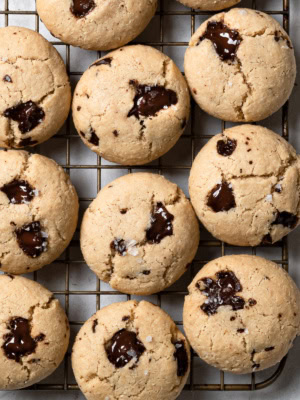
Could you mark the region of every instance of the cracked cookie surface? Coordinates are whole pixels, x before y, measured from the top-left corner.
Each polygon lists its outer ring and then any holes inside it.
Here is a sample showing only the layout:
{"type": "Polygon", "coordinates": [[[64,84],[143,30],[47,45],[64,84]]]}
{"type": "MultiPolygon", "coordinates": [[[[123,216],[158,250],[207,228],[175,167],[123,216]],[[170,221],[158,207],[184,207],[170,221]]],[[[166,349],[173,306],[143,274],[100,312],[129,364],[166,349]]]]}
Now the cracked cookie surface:
{"type": "Polygon", "coordinates": [[[139,35],[146,27],[154,15],[157,7],[157,0],[140,0],[138,1],[128,0],[38,0],[36,2],[38,14],[52,35],[69,44],[91,50],[110,50],[125,45],[139,35]]]}
{"type": "Polygon", "coordinates": [[[189,189],[192,203],[199,218],[206,228],[217,238],[230,244],[241,246],[254,246],[274,243],[298,226],[300,215],[300,162],[295,150],[285,139],[271,131],[258,125],[241,125],[226,130],[221,134],[214,136],[200,151],[193,164],[189,180],[189,189]]]}
{"type": "Polygon", "coordinates": [[[159,175],[147,173],[134,173],[119,178],[112,182],[102,189],[85,213],[81,228],[81,235],[80,239],[82,252],[87,263],[100,279],[108,283],[114,288],[124,293],[139,294],[149,294],[161,291],[175,282],[185,272],[195,255],[199,241],[199,229],[197,220],[191,205],[179,187],[159,175]]]}
{"type": "Polygon", "coordinates": [[[242,0],[177,0],[181,3],[185,5],[194,9],[206,10],[215,11],[224,9],[235,5],[239,3],[242,0]]]}
{"type": "Polygon", "coordinates": [[[36,270],[53,261],[63,252],[69,243],[76,228],[78,212],[78,200],[76,192],[68,176],[61,167],[56,164],[53,160],[37,154],[31,154],[24,151],[7,150],[0,150],[0,215],[1,219],[0,226],[0,270],[15,274],[21,274],[36,270]]]}
{"type": "Polygon", "coordinates": [[[0,361],[0,390],[13,390],[31,386],[51,374],[60,364],[65,354],[69,341],[69,324],[66,316],[58,300],[53,298],[53,294],[38,283],[25,278],[11,275],[0,275],[0,314],[1,318],[0,331],[0,350],[1,354],[0,361]]]}
{"type": "Polygon", "coordinates": [[[185,299],[183,315],[184,330],[190,343],[193,348],[205,362],[222,370],[243,374],[265,369],[278,363],[287,353],[292,346],[294,339],[300,334],[300,294],[298,288],[285,270],[274,263],[261,257],[246,255],[233,255],[219,258],[208,263],[198,273],[188,288],[189,294],[185,299]],[[215,312],[208,312],[211,305],[215,312]]]}
{"type": "Polygon", "coordinates": [[[71,91],[69,81],[64,63],[61,57],[54,47],[38,33],[28,29],[19,27],[6,27],[0,29],[1,34],[0,57],[0,147],[11,148],[18,148],[35,145],[45,141],[55,134],[61,127],[68,116],[71,100],[71,91]]]}
{"type": "Polygon", "coordinates": [[[83,325],[76,338],[72,353],[72,365],[76,380],[85,396],[89,400],[105,399],[110,400],[162,400],[173,400],[179,395],[188,377],[190,362],[190,349],[187,341],[170,317],[158,307],[146,301],[128,301],[121,303],[115,303],[103,308],[95,314],[83,325]]]}
{"type": "Polygon", "coordinates": [[[170,58],[154,48],[147,46],[136,45],[125,47],[110,53],[90,66],[79,82],[76,88],[73,101],[73,117],[75,126],[84,143],[99,155],[110,161],[122,164],[138,165],[147,163],[163,155],[176,143],[183,132],[189,118],[190,100],[188,88],[184,78],[175,64],[170,58]]]}
{"type": "MultiPolygon", "coordinates": [[[[227,121],[242,122],[258,121],[268,117],[279,109],[287,100],[292,92],[296,75],[296,65],[293,47],[289,37],[278,22],[266,14],[255,10],[236,8],[227,12],[215,15],[201,25],[191,39],[185,55],[184,67],[190,90],[195,100],[203,110],[216,117],[227,121]],[[208,26],[213,23],[222,23],[226,29],[233,30],[242,38],[234,58],[224,61],[217,52],[215,46],[216,42],[205,38],[208,26]]],[[[223,43],[232,44],[224,31],[222,39],[223,43]]],[[[223,32],[219,32],[215,40],[219,40],[223,32]]]]}

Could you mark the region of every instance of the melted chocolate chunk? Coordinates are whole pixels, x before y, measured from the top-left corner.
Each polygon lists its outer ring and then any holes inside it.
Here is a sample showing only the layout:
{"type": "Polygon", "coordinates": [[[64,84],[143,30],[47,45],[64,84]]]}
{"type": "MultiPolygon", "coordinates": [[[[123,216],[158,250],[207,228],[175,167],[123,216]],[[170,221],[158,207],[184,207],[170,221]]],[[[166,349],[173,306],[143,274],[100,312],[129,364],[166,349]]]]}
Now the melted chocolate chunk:
{"type": "Polygon", "coordinates": [[[197,282],[196,286],[206,297],[207,295],[207,300],[202,304],[201,308],[207,315],[211,315],[215,314],[220,306],[230,305],[234,311],[239,310],[244,308],[245,302],[243,298],[239,296],[236,296],[236,293],[242,291],[242,286],[239,281],[235,275],[232,271],[221,271],[216,274],[217,279],[215,281],[211,278],[204,278],[197,282]]]}
{"type": "Polygon", "coordinates": [[[163,239],[167,236],[173,235],[173,226],[172,221],[174,220],[174,216],[168,212],[164,205],[160,202],[158,202],[155,207],[151,215],[150,220],[150,227],[146,231],[146,237],[149,242],[153,244],[156,243],[156,244],[160,243],[162,239],[163,239]]]}
{"type": "Polygon", "coordinates": [[[233,321],[237,318],[233,316],[232,316],[230,319],[230,321],[233,321]]]}
{"type": "Polygon", "coordinates": [[[188,369],[188,357],[184,341],[181,340],[174,343],[175,349],[174,356],[177,361],[177,376],[184,376],[188,369]]]}
{"type": "Polygon", "coordinates": [[[143,273],[144,275],[148,275],[152,272],[149,270],[143,270],[142,274],[143,273]]]}
{"type": "Polygon", "coordinates": [[[73,0],[70,9],[73,15],[77,18],[82,18],[84,17],[92,11],[96,6],[95,2],[92,0],[73,0]]]}
{"type": "Polygon", "coordinates": [[[207,205],[211,208],[216,212],[228,211],[236,206],[235,199],[233,194],[232,185],[227,183],[228,182],[224,181],[220,184],[217,184],[212,190],[208,198],[207,205]]]}
{"type": "Polygon", "coordinates": [[[130,316],[123,316],[122,318],[122,322],[123,320],[124,322],[130,319],[130,316]]]}
{"type": "Polygon", "coordinates": [[[5,193],[9,200],[11,204],[28,204],[33,198],[35,194],[34,193],[34,188],[31,187],[29,183],[23,180],[13,180],[13,181],[7,184],[0,188],[1,191],[5,193]]]}
{"type": "Polygon", "coordinates": [[[31,328],[28,320],[24,318],[20,317],[15,317],[10,320],[7,327],[11,332],[3,336],[5,341],[2,347],[4,351],[7,358],[15,360],[16,362],[20,362],[21,357],[34,353],[36,348],[39,341],[44,340],[45,336],[43,333],[34,338],[31,337],[31,328]]]}
{"type": "Polygon", "coordinates": [[[32,101],[29,101],[25,103],[20,103],[19,105],[9,108],[4,112],[4,116],[13,120],[19,122],[18,127],[22,133],[26,133],[32,130],[42,122],[45,116],[43,109],[39,107],[32,101]]]}
{"type": "Polygon", "coordinates": [[[114,136],[117,137],[119,136],[119,132],[116,130],[114,130],[113,133],[114,136]]]}
{"type": "Polygon", "coordinates": [[[19,247],[23,250],[24,253],[30,257],[35,258],[42,254],[42,252],[47,251],[47,240],[46,235],[42,233],[40,222],[36,221],[23,226],[20,228],[15,230],[19,247]]]}
{"type": "Polygon", "coordinates": [[[245,329],[241,328],[236,331],[239,333],[244,333],[245,331],[245,329]]]}
{"type": "Polygon", "coordinates": [[[237,30],[232,30],[221,22],[214,21],[210,21],[207,25],[206,31],[200,39],[199,43],[205,39],[210,40],[213,44],[217,53],[222,61],[231,60],[229,61],[234,61],[239,46],[242,40],[242,38],[237,30]]]}
{"type": "Polygon", "coordinates": [[[271,351],[275,349],[276,348],[272,346],[270,347],[265,348],[266,353],[267,352],[271,351]]]}
{"type": "Polygon", "coordinates": [[[278,212],[276,218],[274,222],[272,222],[272,225],[282,225],[290,229],[294,229],[296,226],[298,222],[298,217],[295,215],[291,213],[284,211],[282,212],[278,212]]]}
{"type": "Polygon", "coordinates": [[[256,305],[257,303],[258,302],[254,299],[250,298],[248,301],[250,306],[251,306],[251,307],[256,305]]]}
{"type": "Polygon", "coordinates": [[[261,244],[272,244],[272,238],[270,234],[268,234],[264,236],[262,240],[261,244]]]}
{"type": "Polygon", "coordinates": [[[38,143],[38,141],[34,140],[33,141],[31,137],[23,139],[18,143],[18,147],[21,147],[32,146],[38,143]]]}
{"type": "Polygon", "coordinates": [[[102,59],[98,61],[93,64],[92,64],[90,68],[94,66],[107,65],[111,66],[112,59],[111,57],[107,57],[107,58],[102,59]]]}
{"type": "Polygon", "coordinates": [[[5,75],[3,78],[4,83],[5,82],[12,83],[13,82],[11,77],[9,75],[5,75]]]}
{"type": "Polygon", "coordinates": [[[115,365],[116,368],[122,368],[134,358],[136,363],[137,363],[140,357],[146,349],[142,343],[137,337],[136,333],[123,329],[118,331],[106,345],[106,350],[107,356],[110,362],[115,365]]]}
{"type": "Polygon", "coordinates": [[[122,239],[115,239],[111,242],[110,247],[111,249],[118,252],[121,256],[125,256],[126,255],[127,247],[125,241],[122,239]]]}
{"type": "Polygon", "coordinates": [[[99,139],[94,130],[92,128],[90,131],[90,138],[88,140],[90,143],[96,146],[100,145],[99,144],[99,139]]]}
{"type": "Polygon", "coordinates": [[[92,330],[94,334],[96,332],[96,328],[98,324],[98,319],[96,319],[93,321],[92,330]]]}
{"type": "Polygon", "coordinates": [[[129,83],[135,86],[136,94],[134,98],[134,104],[132,108],[129,112],[128,117],[134,116],[139,120],[140,115],[144,117],[154,116],[161,110],[166,109],[173,105],[177,104],[178,100],[177,95],[173,90],[167,89],[162,86],[158,86],[138,85],[134,80],[129,83]]]}
{"type": "Polygon", "coordinates": [[[229,138],[226,140],[219,140],[217,143],[217,151],[219,155],[226,156],[230,156],[235,150],[237,145],[237,141],[233,139],[229,139],[229,138]]]}

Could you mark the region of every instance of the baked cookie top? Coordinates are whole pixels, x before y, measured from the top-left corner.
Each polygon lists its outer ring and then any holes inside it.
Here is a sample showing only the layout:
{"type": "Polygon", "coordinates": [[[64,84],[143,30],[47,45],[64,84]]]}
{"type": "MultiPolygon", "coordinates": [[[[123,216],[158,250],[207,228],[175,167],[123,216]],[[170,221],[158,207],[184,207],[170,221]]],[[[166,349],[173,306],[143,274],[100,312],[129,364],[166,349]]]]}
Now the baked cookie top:
{"type": "Polygon", "coordinates": [[[187,6],[195,9],[216,11],[219,10],[233,6],[239,3],[242,0],[177,0],[181,3],[187,6]]]}

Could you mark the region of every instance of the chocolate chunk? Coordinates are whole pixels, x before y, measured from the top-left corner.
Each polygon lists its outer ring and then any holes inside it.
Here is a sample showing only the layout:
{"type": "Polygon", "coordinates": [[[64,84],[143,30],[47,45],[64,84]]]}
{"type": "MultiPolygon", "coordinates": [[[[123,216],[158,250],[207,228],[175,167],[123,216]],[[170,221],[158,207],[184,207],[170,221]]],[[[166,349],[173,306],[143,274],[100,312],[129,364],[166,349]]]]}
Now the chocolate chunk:
{"type": "Polygon", "coordinates": [[[184,341],[182,340],[174,343],[175,348],[174,357],[177,361],[177,376],[184,376],[188,369],[188,357],[184,341]]]}
{"type": "Polygon", "coordinates": [[[282,212],[277,212],[277,214],[276,218],[274,222],[272,222],[272,225],[283,225],[283,226],[291,229],[295,228],[298,222],[298,217],[295,215],[291,213],[284,211],[282,212]]]}
{"type": "Polygon", "coordinates": [[[128,210],[129,209],[121,209],[120,212],[122,215],[126,214],[128,210]]]}
{"type": "Polygon", "coordinates": [[[92,0],[73,0],[71,5],[70,10],[75,17],[78,18],[82,18],[84,17],[92,11],[96,6],[95,2],[92,0]]]}
{"type": "Polygon", "coordinates": [[[90,138],[88,140],[90,143],[96,146],[100,145],[99,144],[99,139],[94,130],[92,128],[90,131],[90,138]]]}
{"type": "Polygon", "coordinates": [[[35,338],[31,338],[31,329],[29,321],[27,319],[20,317],[14,317],[8,323],[7,327],[10,331],[10,333],[4,335],[3,338],[5,341],[2,347],[7,358],[20,362],[21,358],[35,352],[37,345],[38,341],[44,340],[45,336],[44,334],[41,334],[35,338]]]}
{"type": "Polygon", "coordinates": [[[233,194],[232,185],[228,183],[224,180],[221,184],[217,184],[212,190],[208,198],[207,205],[211,208],[216,212],[228,211],[236,206],[235,199],[233,194]]]}
{"type": "Polygon", "coordinates": [[[3,78],[4,83],[5,82],[12,83],[13,82],[11,77],[9,75],[5,75],[3,78]]]}
{"type": "Polygon", "coordinates": [[[123,320],[124,322],[130,319],[130,316],[125,316],[122,318],[122,322],[123,320]]]}
{"type": "Polygon", "coordinates": [[[210,40],[213,44],[217,53],[222,61],[231,60],[229,61],[234,61],[236,56],[237,51],[242,40],[242,38],[237,30],[233,30],[226,26],[223,22],[219,21],[209,21],[207,25],[206,31],[200,39],[198,44],[205,39],[210,40]]]}
{"type": "Polygon", "coordinates": [[[27,181],[21,180],[13,180],[13,181],[7,184],[0,188],[1,191],[5,193],[9,200],[11,204],[27,204],[32,200],[35,195],[34,188],[30,186],[30,185],[27,181]]]}
{"type": "Polygon", "coordinates": [[[272,244],[272,238],[270,234],[268,234],[264,236],[262,240],[261,244],[272,244]]]}
{"type": "Polygon", "coordinates": [[[251,307],[256,305],[257,303],[258,302],[254,299],[250,298],[248,301],[250,306],[251,306],[251,307]]]}
{"type": "Polygon", "coordinates": [[[236,293],[242,291],[242,286],[236,276],[232,271],[221,271],[216,274],[217,279],[215,281],[211,278],[204,278],[197,282],[196,286],[208,299],[202,304],[201,308],[207,315],[211,315],[215,314],[220,306],[230,305],[234,311],[239,310],[244,308],[245,302],[243,298],[239,296],[236,296],[236,293]]]}
{"type": "Polygon", "coordinates": [[[34,140],[33,141],[31,137],[30,137],[23,139],[19,142],[17,146],[20,147],[32,146],[38,143],[38,141],[34,140]]]}
{"type": "Polygon", "coordinates": [[[274,190],[275,192],[280,193],[282,192],[282,185],[280,184],[276,184],[274,190]]]}
{"type": "Polygon", "coordinates": [[[81,106],[78,106],[77,109],[77,111],[80,111],[81,110],[81,106]]]}
{"type": "Polygon", "coordinates": [[[142,274],[143,273],[144,275],[148,275],[152,272],[149,270],[143,270],[142,274]]]}
{"type": "Polygon", "coordinates": [[[150,227],[146,231],[146,237],[149,242],[153,244],[156,243],[156,244],[160,243],[162,239],[163,239],[167,236],[173,235],[173,226],[172,221],[174,220],[174,216],[168,212],[164,205],[159,201],[155,206],[150,218],[150,227]]]}
{"type": "Polygon", "coordinates": [[[231,318],[230,316],[230,321],[233,321],[237,318],[233,316],[231,318]]]}
{"type": "Polygon", "coordinates": [[[118,331],[106,345],[105,347],[107,356],[110,362],[115,365],[116,368],[122,368],[134,358],[136,363],[138,362],[140,357],[146,349],[142,343],[137,337],[136,333],[123,329],[118,331]]]}
{"type": "Polygon", "coordinates": [[[113,133],[114,136],[117,137],[119,136],[119,134],[117,130],[114,130],[113,133]]]}
{"type": "Polygon", "coordinates": [[[265,348],[266,353],[267,352],[271,351],[275,349],[276,348],[272,346],[270,347],[265,348]]]}
{"type": "Polygon", "coordinates": [[[107,57],[107,58],[102,59],[98,61],[93,64],[92,64],[90,68],[94,66],[107,65],[111,66],[112,59],[111,57],[107,57]]]}
{"type": "Polygon", "coordinates": [[[16,106],[6,109],[4,113],[4,116],[13,120],[19,122],[18,127],[22,133],[26,133],[32,130],[37,126],[44,120],[45,116],[43,109],[39,107],[33,101],[29,101],[25,103],[21,103],[16,106]]]}
{"type": "Polygon", "coordinates": [[[279,42],[281,40],[285,40],[288,47],[291,49],[293,48],[291,43],[288,39],[288,38],[284,36],[282,32],[278,31],[275,31],[274,38],[276,42],[279,42]]]}
{"type": "Polygon", "coordinates": [[[121,256],[125,256],[127,251],[127,247],[125,241],[122,239],[118,239],[116,238],[111,242],[110,247],[113,251],[117,251],[121,256]]]}
{"type": "Polygon", "coordinates": [[[134,85],[135,87],[136,94],[134,98],[134,104],[132,108],[128,113],[128,117],[134,116],[139,120],[140,115],[145,117],[154,116],[161,110],[166,110],[172,105],[176,105],[178,101],[177,94],[173,90],[167,89],[162,86],[157,86],[139,85],[134,81],[130,81],[130,84],[134,85]]]}
{"type": "Polygon", "coordinates": [[[217,143],[217,151],[219,155],[226,156],[230,156],[235,150],[237,145],[237,141],[236,140],[227,138],[227,140],[219,140],[217,143]]]}
{"type": "Polygon", "coordinates": [[[94,334],[96,332],[96,328],[98,324],[98,319],[96,319],[93,321],[92,330],[94,334]]]}
{"type": "Polygon", "coordinates": [[[236,331],[239,333],[244,333],[245,331],[245,329],[241,328],[236,331]]]}
{"type": "Polygon", "coordinates": [[[35,221],[25,225],[15,230],[19,247],[23,250],[24,253],[30,257],[35,258],[42,254],[42,252],[47,251],[47,236],[41,229],[41,225],[39,221],[35,221]]]}

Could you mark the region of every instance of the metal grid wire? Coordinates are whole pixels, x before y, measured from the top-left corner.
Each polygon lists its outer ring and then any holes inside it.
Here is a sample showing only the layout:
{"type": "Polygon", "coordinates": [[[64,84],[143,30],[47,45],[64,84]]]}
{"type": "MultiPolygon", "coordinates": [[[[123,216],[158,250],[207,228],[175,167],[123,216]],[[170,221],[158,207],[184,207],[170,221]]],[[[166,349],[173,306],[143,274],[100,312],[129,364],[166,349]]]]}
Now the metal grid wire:
{"type": "MultiPolygon", "coordinates": [[[[219,383],[195,383],[195,361],[199,357],[192,351],[191,372],[189,382],[183,389],[190,392],[203,390],[234,391],[246,391],[262,389],[270,385],[279,377],[285,365],[286,358],[283,359],[275,371],[271,372],[270,376],[257,383],[257,373],[248,374],[248,383],[225,383],[224,372],[220,371],[219,383]]],[[[70,265],[84,263],[81,257],[72,257],[71,248],[79,248],[79,241],[75,239],[71,243],[69,247],[64,254],[64,258],[54,262],[65,265],[65,279],[64,290],[55,290],[54,294],[64,298],[66,314],[69,316],[70,296],[95,296],[96,310],[100,309],[102,296],[112,296],[121,294],[110,289],[102,290],[98,279],[95,290],[70,290],[70,265]]],[[[69,174],[76,170],[95,170],[97,175],[97,193],[102,186],[101,173],[106,170],[127,170],[130,174],[133,168],[116,165],[104,164],[99,156],[95,165],[89,165],[71,164],[71,139],[80,140],[78,135],[72,129],[71,117],[69,116],[66,125],[65,132],[56,136],[65,141],[65,163],[61,164],[69,174]]],[[[142,43],[156,47],[163,51],[165,47],[186,47],[189,43],[182,41],[165,41],[166,16],[190,16],[191,35],[195,32],[195,17],[200,16],[208,17],[214,13],[187,9],[183,11],[164,11],[164,0],[160,0],[160,5],[155,17],[159,19],[159,41],[142,43]]],[[[30,390],[59,390],[64,391],[77,390],[78,386],[70,381],[70,351],[64,359],[63,378],[63,383],[42,383],[34,385],[30,390]]],[[[195,158],[196,140],[209,140],[213,135],[196,135],[196,111],[197,107],[192,100],[191,125],[191,133],[182,134],[182,138],[191,140],[191,161],[195,158]]],[[[0,15],[4,16],[5,27],[9,25],[9,17],[16,15],[29,15],[35,18],[35,30],[40,32],[40,21],[36,11],[18,11],[10,10],[9,0],[4,0],[4,10],[0,11],[0,15]]],[[[180,170],[190,171],[191,165],[164,165],[159,158],[157,165],[135,166],[135,170],[149,170],[161,174],[166,170],[174,172],[180,170]]],[[[226,250],[233,247],[212,238],[206,240],[201,239],[200,246],[201,254],[209,253],[210,249],[218,250],[218,256],[225,255],[226,250]]],[[[273,260],[288,271],[288,253],[287,238],[271,246],[266,245],[261,247],[270,247],[278,249],[280,256],[273,260]]],[[[284,30],[289,31],[289,0],[282,0],[282,6],[281,10],[263,11],[268,14],[278,16],[282,18],[284,30]]],[[[64,46],[67,70],[71,80],[78,79],[83,72],[72,71],[70,52],[70,46],[54,40],[52,44],[60,48],[64,46]]],[[[163,296],[178,295],[183,296],[187,294],[187,290],[177,291],[171,289],[152,296],[156,298],[157,304],[161,306],[163,296]]],[[[196,257],[190,270],[189,281],[191,281],[196,272],[210,260],[196,257]]],[[[288,104],[282,108],[282,136],[288,140],[288,104]]],[[[85,321],[71,320],[69,325],[80,327],[85,321]]],[[[81,197],[80,202],[85,204],[91,202],[94,198],[88,197],[81,197]]],[[[252,8],[256,9],[258,5],[256,0],[252,0],[252,8]]],[[[250,250],[254,255],[260,248],[254,248],[250,250]]],[[[226,126],[225,122],[221,122],[221,127],[223,131],[226,126]]],[[[37,281],[39,273],[35,272],[33,277],[37,281]]],[[[30,150],[40,152],[39,146],[30,150]]],[[[175,321],[178,326],[182,326],[182,321],[175,321]]],[[[131,295],[125,295],[129,300],[131,295]]],[[[98,53],[99,58],[102,53],[98,53]]]]}

